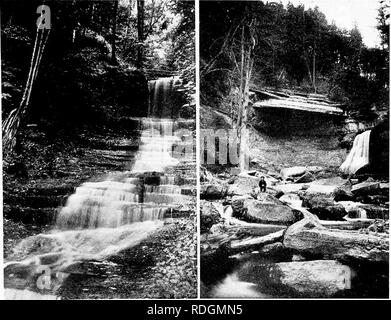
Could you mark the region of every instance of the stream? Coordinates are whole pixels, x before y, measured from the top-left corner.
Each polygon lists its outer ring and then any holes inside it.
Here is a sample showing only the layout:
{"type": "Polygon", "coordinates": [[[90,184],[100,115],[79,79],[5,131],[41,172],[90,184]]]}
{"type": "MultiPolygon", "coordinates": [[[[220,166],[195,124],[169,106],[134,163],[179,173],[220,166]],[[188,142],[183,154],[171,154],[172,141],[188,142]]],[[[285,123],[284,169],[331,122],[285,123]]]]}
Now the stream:
{"type": "MultiPolygon", "coordinates": [[[[168,170],[178,165],[180,161],[172,157],[173,145],[181,141],[173,132],[176,123],[173,119],[151,118],[139,118],[140,128],[139,148],[130,170],[125,172],[112,174],[102,181],[82,183],[67,200],[66,204],[59,212],[53,229],[49,232],[24,239],[15,248],[10,260],[5,262],[4,270],[5,278],[5,299],[58,299],[57,293],[73,265],[83,261],[102,261],[126,249],[134,247],[162,227],[166,218],[172,219],[173,208],[178,204],[186,204],[191,197],[182,193],[182,188],[177,183],[176,175],[168,170]]],[[[172,86],[163,86],[164,93],[153,94],[166,101],[172,86]]]]}

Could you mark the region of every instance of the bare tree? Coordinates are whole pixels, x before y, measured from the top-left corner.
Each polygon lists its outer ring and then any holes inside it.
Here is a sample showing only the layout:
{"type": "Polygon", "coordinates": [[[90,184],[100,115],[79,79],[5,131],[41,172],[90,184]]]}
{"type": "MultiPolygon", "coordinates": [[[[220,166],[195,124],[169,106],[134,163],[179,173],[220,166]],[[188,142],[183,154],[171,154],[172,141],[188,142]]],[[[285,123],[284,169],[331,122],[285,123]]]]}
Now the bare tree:
{"type": "Polygon", "coordinates": [[[36,32],[36,36],[32,54],[28,76],[21,101],[18,107],[12,110],[8,116],[4,121],[2,126],[3,142],[3,153],[6,155],[12,152],[16,143],[16,134],[27,113],[34,83],[37,77],[40,64],[50,33],[50,29],[42,29],[38,25],[36,32]]]}
{"type": "Polygon", "coordinates": [[[236,127],[239,147],[239,166],[241,170],[248,169],[249,158],[248,137],[249,139],[247,127],[248,117],[249,95],[250,84],[253,68],[253,53],[255,46],[254,25],[255,21],[253,19],[248,26],[242,25],[241,32],[240,57],[240,65],[236,67],[239,71],[239,79],[238,110],[236,127]],[[245,33],[247,28],[247,34],[245,33]]]}

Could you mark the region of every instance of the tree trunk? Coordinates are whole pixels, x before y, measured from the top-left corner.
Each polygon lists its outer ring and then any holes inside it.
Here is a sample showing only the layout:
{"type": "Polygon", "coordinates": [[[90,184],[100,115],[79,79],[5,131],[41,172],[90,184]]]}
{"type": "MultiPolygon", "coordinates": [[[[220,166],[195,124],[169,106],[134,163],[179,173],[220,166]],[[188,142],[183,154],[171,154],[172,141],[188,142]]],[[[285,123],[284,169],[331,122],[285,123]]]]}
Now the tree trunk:
{"type": "Polygon", "coordinates": [[[50,33],[50,29],[42,29],[37,28],[36,37],[33,50],[28,76],[22,98],[20,104],[17,108],[13,109],[3,123],[2,134],[3,132],[3,153],[6,155],[12,152],[16,143],[16,134],[23,120],[28,108],[34,82],[37,78],[39,67],[46,44],[50,33]]]}
{"type": "Polygon", "coordinates": [[[244,73],[245,54],[244,37],[245,36],[244,31],[244,26],[242,26],[241,39],[241,52],[240,73],[239,78],[240,84],[239,88],[238,107],[237,121],[236,125],[237,135],[237,140],[239,152],[239,168],[242,168],[242,162],[241,164],[242,154],[241,156],[242,148],[242,130],[243,105],[243,97],[244,91],[243,93],[244,88],[243,85],[244,77],[243,73],[244,73]]]}
{"type": "Polygon", "coordinates": [[[241,129],[240,137],[241,141],[240,142],[240,152],[239,163],[241,171],[249,169],[249,149],[248,144],[249,136],[247,128],[248,116],[249,92],[249,87],[252,71],[251,49],[249,49],[248,53],[246,69],[245,80],[243,94],[242,117],[242,121],[240,131],[241,129]]]}
{"type": "MultiPolygon", "coordinates": [[[[239,102],[238,111],[237,128],[237,132],[239,148],[239,167],[242,171],[248,169],[249,162],[248,135],[247,125],[248,119],[249,89],[252,72],[253,62],[252,58],[253,44],[253,37],[250,33],[250,39],[251,43],[246,46],[245,41],[245,37],[244,26],[242,27],[241,46],[241,54],[240,77],[239,102]]],[[[250,32],[251,33],[252,23],[249,26],[250,32]]]]}
{"type": "Polygon", "coordinates": [[[114,2],[113,17],[112,36],[112,42],[111,44],[112,48],[112,52],[111,61],[113,65],[115,65],[117,64],[116,51],[116,35],[117,23],[117,19],[118,5],[119,1],[118,0],[114,2]]]}
{"type": "Polygon", "coordinates": [[[139,44],[138,45],[138,49],[137,64],[139,69],[143,68],[144,56],[144,47],[143,49],[144,43],[144,0],[137,0],[137,6],[138,36],[138,40],[139,44]]]}

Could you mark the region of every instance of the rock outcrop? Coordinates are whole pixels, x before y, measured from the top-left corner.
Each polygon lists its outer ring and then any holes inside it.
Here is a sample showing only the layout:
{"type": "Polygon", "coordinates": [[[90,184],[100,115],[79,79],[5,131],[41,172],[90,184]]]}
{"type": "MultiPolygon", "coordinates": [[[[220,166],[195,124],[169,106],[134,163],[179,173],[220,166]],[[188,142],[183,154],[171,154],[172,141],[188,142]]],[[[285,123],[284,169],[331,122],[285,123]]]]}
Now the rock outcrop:
{"type": "Polygon", "coordinates": [[[352,231],[328,229],[312,221],[304,219],[288,228],[285,234],[283,243],[286,247],[302,253],[316,256],[329,257],[342,260],[355,260],[378,261],[388,262],[389,258],[389,242],[388,237],[384,235],[364,234],[356,231],[352,231]]]}

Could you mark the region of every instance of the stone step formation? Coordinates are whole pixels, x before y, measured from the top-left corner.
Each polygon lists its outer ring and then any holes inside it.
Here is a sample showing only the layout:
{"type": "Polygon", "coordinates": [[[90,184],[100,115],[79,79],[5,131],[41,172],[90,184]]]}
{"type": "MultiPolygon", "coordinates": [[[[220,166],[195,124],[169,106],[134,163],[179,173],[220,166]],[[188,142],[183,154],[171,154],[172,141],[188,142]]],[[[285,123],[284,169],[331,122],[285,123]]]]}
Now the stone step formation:
{"type": "MultiPolygon", "coordinates": [[[[37,223],[52,225],[54,229],[48,235],[34,236],[22,241],[15,249],[6,268],[6,285],[9,295],[18,296],[17,290],[25,297],[25,291],[19,289],[34,290],[28,280],[24,279],[25,284],[21,287],[17,279],[21,280],[16,270],[21,268],[33,278],[40,263],[54,272],[62,272],[74,263],[86,260],[101,259],[136,245],[162,226],[163,221],[184,217],[194,214],[196,187],[195,153],[185,154],[171,152],[177,148],[181,151],[189,141],[175,136],[172,128],[194,128],[194,121],[177,121],[160,119],[132,118],[132,123],[138,128],[137,139],[133,136],[127,140],[121,135],[111,135],[107,149],[103,147],[108,141],[99,142],[100,136],[91,136],[95,149],[81,150],[81,156],[76,160],[83,167],[96,167],[95,177],[81,183],[77,172],[67,171],[68,179],[61,178],[31,182],[24,187],[24,192],[14,196],[10,190],[5,195],[5,218],[32,224],[37,223]],[[27,256],[17,256],[18,248],[20,252],[24,252],[24,248],[32,252],[27,256]],[[37,241],[44,241],[43,246],[34,247],[37,241]],[[53,256],[48,262],[43,262],[45,256],[53,256]],[[115,140],[121,148],[115,147],[115,140]],[[25,269],[26,262],[30,267],[25,269]],[[126,148],[126,140],[130,147],[126,148]]],[[[51,290],[51,294],[56,295],[57,290],[51,290]]]]}

